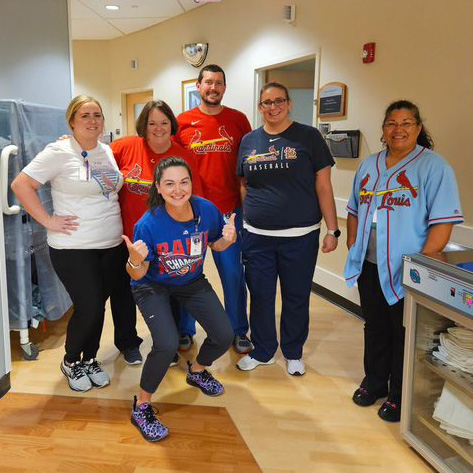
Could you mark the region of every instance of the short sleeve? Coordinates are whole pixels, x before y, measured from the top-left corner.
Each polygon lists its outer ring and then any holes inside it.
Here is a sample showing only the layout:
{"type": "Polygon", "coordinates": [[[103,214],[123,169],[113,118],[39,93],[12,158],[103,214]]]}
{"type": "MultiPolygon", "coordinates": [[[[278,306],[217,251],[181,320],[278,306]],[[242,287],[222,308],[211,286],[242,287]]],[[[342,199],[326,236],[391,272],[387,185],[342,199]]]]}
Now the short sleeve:
{"type": "Polygon", "coordinates": [[[428,221],[429,225],[445,222],[461,223],[464,219],[462,213],[457,184],[453,170],[447,163],[442,160],[435,166],[433,166],[424,185],[428,215],[428,221]]]}
{"type": "Polygon", "coordinates": [[[319,131],[315,127],[310,127],[311,132],[310,139],[311,158],[316,172],[328,166],[334,166],[335,162],[327,145],[325,141],[319,131]]]}
{"type": "Polygon", "coordinates": [[[50,144],[33,159],[22,171],[23,172],[40,183],[43,184],[55,178],[61,171],[62,165],[61,165],[64,160],[64,151],[54,147],[54,144],[50,144]]]}
{"type": "Polygon", "coordinates": [[[209,202],[211,210],[211,227],[209,228],[209,232],[208,239],[209,243],[213,243],[222,237],[222,232],[224,224],[225,226],[225,221],[221,213],[215,205],[209,202]]]}

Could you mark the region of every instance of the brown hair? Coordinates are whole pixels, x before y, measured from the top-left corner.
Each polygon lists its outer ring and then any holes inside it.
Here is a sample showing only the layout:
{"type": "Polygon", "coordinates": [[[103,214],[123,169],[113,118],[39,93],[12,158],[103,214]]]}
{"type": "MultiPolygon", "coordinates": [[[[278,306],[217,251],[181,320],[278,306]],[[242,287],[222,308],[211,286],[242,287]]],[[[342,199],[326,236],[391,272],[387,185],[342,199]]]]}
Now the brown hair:
{"type": "Polygon", "coordinates": [[[270,88],[276,88],[280,89],[284,91],[286,100],[289,101],[291,100],[289,94],[287,87],[280,83],[276,82],[269,82],[264,85],[261,90],[259,96],[259,100],[261,103],[262,94],[267,90],[270,88]]]}
{"type": "Polygon", "coordinates": [[[138,136],[143,137],[147,137],[147,127],[148,123],[149,115],[153,109],[155,109],[161,112],[170,120],[171,124],[171,134],[174,135],[177,133],[178,127],[178,123],[176,118],[170,107],[164,101],[160,100],[156,101],[152,100],[147,102],[140,114],[137,120],[135,125],[138,136]]]}
{"type": "Polygon", "coordinates": [[[219,66],[215,64],[210,64],[205,66],[200,70],[197,81],[200,84],[202,81],[204,72],[222,73],[223,77],[223,82],[226,87],[226,78],[224,70],[219,66]]]}

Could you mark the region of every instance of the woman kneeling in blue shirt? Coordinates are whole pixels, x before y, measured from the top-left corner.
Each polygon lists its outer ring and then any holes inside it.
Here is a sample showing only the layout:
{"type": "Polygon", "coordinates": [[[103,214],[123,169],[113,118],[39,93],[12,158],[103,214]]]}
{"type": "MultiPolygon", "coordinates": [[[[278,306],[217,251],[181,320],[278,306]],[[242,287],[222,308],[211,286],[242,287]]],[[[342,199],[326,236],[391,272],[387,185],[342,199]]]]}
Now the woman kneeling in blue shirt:
{"type": "Polygon", "coordinates": [[[151,396],[157,389],[178,350],[179,333],[171,311],[170,300],[171,296],[191,312],[207,334],[194,363],[188,362],[187,383],[200,389],[205,394],[215,396],[223,393],[224,387],[205,368],[225,353],[233,341],[233,331],[221,303],[203,273],[203,267],[207,246],[216,251],[223,251],[236,241],[236,233],[233,214],[227,225],[216,206],[208,200],[192,195],[192,175],[188,165],[182,158],[168,157],[160,161],[156,167],[154,181],[150,189],[148,200],[149,209],[135,225],[133,243],[124,235],[129,253],[127,269],[132,279],[132,289],[135,300],[151,332],[153,345],[144,365],[141,377],[139,395],[134,398],[131,419],[148,441],[158,441],[168,435],[168,429],[156,418],[151,402],[151,396]]]}

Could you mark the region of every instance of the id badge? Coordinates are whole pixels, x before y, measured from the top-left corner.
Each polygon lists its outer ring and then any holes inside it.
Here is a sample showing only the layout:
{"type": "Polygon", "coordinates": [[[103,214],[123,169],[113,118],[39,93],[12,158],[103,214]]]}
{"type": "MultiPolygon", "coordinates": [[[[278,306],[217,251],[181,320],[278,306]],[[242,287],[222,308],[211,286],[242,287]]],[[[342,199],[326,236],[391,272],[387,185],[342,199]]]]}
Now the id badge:
{"type": "Polygon", "coordinates": [[[203,235],[202,232],[197,232],[192,234],[191,235],[191,241],[190,256],[200,256],[202,253],[202,244],[203,246],[202,239],[203,235]]]}

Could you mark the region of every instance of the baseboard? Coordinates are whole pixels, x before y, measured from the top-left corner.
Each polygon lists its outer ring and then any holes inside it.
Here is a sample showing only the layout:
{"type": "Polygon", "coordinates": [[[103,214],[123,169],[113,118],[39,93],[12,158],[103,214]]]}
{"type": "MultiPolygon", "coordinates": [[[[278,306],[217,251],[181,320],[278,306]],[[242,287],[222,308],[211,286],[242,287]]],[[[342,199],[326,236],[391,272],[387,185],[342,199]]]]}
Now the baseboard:
{"type": "Polygon", "coordinates": [[[312,291],[323,298],[341,308],[345,310],[358,317],[362,318],[360,306],[338,294],[312,281],[312,291]]]}
{"type": "Polygon", "coordinates": [[[0,380],[0,398],[4,396],[10,389],[11,388],[10,379],[10,373],[6,373],[0,380]]]}

